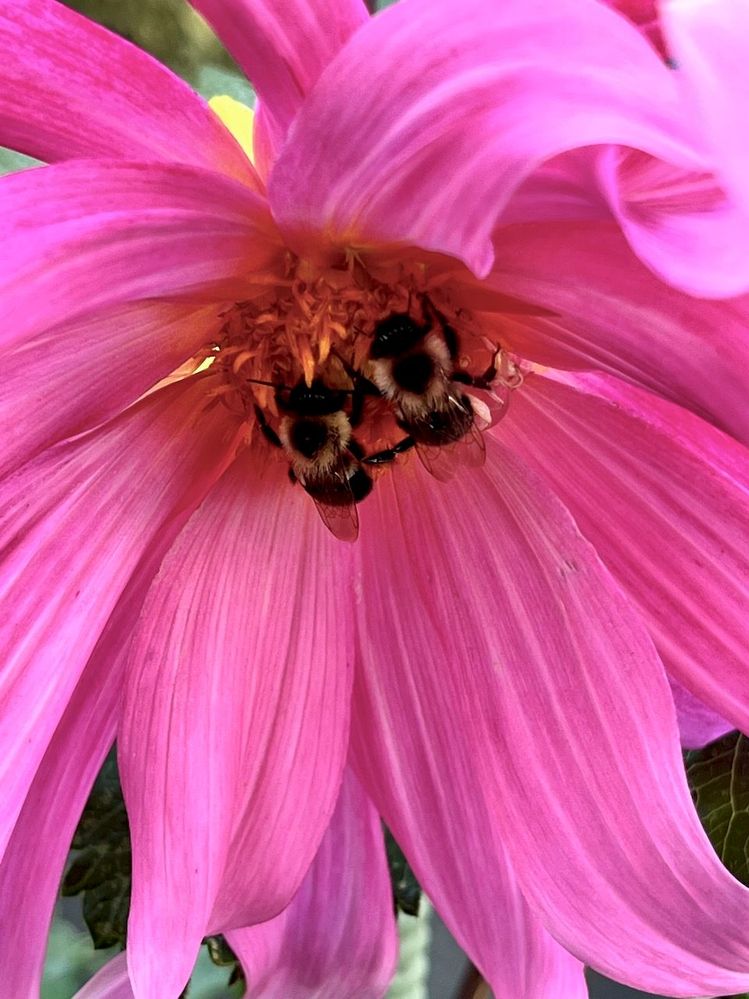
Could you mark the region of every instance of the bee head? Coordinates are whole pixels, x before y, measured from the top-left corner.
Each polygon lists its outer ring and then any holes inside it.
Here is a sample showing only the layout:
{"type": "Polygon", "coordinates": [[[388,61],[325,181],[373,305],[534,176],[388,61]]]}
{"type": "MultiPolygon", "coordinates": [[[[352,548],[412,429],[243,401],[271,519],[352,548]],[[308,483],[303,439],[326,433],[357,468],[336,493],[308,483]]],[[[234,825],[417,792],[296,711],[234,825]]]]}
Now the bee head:
{"type": "Polygon", "coordinates": [[[289,390],[286,400],[278,394],[277,399],[280,408],[304,416],[319,416],[330,415],[344,409],[347,393],[340,390],[332,389],[324,384],[321,380],[315,379],[309,387],[303,380],[289,390]]]}

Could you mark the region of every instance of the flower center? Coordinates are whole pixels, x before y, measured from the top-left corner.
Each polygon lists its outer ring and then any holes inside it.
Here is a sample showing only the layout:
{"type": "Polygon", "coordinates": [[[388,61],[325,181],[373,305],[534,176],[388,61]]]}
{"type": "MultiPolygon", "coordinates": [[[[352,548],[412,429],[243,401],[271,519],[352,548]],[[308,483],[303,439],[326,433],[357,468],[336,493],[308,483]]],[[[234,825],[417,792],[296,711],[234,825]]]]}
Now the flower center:
{"type": "Polygon", "coordinates": [[[469,313],[457,306],[439,284],[429,281],[425,268],[396,265],[377,271],[367,268],[352,252],[322,270],[289,254],[283,282],[229,308],[213,351],[213,368],[221,380],[220,394],[228,407],[247,418],[253,434],[277,449],[288,461],[290,477],[310,493],[327,525],[341,538],[356,535],[356,513],[352,508],[371,491],[376,467],[404,462],[412,449],[436,478],[450,478],[451,451],[458,445],[475,448],[474,465],[483,456],[482,430],[506,408],[510,390],[517,387],[522,378],[514,361],[500,346],[483,337],[469,313]]]}

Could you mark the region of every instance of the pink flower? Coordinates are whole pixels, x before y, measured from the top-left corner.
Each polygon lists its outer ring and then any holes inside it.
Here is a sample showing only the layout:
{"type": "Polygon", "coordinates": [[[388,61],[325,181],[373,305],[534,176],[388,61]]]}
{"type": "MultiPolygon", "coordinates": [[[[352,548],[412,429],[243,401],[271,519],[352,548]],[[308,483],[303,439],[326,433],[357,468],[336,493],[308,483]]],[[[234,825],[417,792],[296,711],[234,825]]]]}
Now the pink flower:
{"type": "MultiPolygon", "coordinates": [[[[684,777],[670,676],[695,744],[749,720],[745,630],[749,501],[746,296],[749,261],[735,161],[744,148],[705,133],[674,75],[626,19],[591,1],[410,0],[369,21],[360,0],[201,0],[197,2],[258,88],[254,167],[210,109],[158,63],[50,0],[0,1],[0,141],[51,163],[0,182],[2,331],[2,672],[0,676],[2,817],[0,979],[9,996],[35,994],[58,879],[87,790],[116,735],[135,860],[127,955],[106,969],[86,994],[162,999],[180,994],[204,933],[227,930],[250,975],[251,995],[382,995],[393,967],[395,939],[377,816],[390,825],[432,901],[501,997],[583,997],[582,961],[639,987],[681,996],[749,989],[749,893],[722,868],[696,818],[684,777]],[[424,468],[451,455],[439,448],[401,455],[377,473],[345,446],[346,471],[374,478],[371,497],[342,511],[362,525],[357,545],[341,544],[318,518],[286,395],[259,382],[295,384],[304,372],[343,387],[357,369],[378,379],[371,355],[375,330],[393,312],[431,329],[431,376],[460,400],[457,371],[480,372],[499,346],[497,390],[509,413],[492,429],[472,428],[473,450],[442,484],[424,468]],[[259,430],[256,406],[285,445],[274,449],[259,430]],[[331,857],[350,877],[330,896],[331,857]],[[446,325],[458,332],[457,361],[450,356],[446,325]],[[290,462],[306,488],[287,481],[290,462]]],[[[409,419],[399,395],[368,401],[356,435],[365,453],[400,442],[409,419]]],[[[470,423],[492,394],[468,388],[470,423]]],[[[330,414],[343,441],[354,403],[330,414]]]]}

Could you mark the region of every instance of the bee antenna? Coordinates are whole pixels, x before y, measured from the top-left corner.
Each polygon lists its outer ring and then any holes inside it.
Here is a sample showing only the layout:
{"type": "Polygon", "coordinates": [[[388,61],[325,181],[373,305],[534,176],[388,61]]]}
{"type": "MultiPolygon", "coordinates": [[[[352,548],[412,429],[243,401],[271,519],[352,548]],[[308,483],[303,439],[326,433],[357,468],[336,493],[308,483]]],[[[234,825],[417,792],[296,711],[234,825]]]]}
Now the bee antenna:
{"type": "Polygon", "coordinates": [[[282,389],[286,387],[281,383],[277,383],[265,380],[253,378],[244,379],[251,383],[271,387],[277,390],[282,389]]]}

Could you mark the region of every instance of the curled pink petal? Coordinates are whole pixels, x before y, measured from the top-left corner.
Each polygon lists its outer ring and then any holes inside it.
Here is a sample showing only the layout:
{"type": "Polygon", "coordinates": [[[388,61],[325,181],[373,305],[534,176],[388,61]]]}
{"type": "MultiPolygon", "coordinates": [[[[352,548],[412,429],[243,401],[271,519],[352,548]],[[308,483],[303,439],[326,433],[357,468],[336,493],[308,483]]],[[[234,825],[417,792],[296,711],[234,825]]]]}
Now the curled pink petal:
{"type": "Polygon", "coordinates": [[[5,475],[46,447],[91,428],[120,412],[210,341],[221,320],[216,305],[198,306],[192,303],[150,300],[130,303],[64,323],[41,332],[39,336],[17,341],[3,352],[5,370],[0,391],[0,438],[4,442],[0,456],[0,476],[5,475]],[[28,413],[28,417],[19,421],[18,413],[28,413]]]}
{"type": "Polygon", "coordinates": [[[749,535],[749,451],[695,416],[657,397],[605,376],[564,375],[565,382],[532,376],[496,433],[531,465],[539,469],[571,511],[581,529],[634,600],[674,678],[736,727],[749,731],[749,679],[746,668],[748,647],[746,625],[749,610],[749,563],[746,540],[749,535]]]}
{"type": "Polygon", "coordinates": [[[307,870],[334,809],[346,753],[352,659],[347,555],[319,522],[314,507],[302,490],[291,491],[281,462],[252,460],[241,456],[195,514],[168,555],[146,601],[132,645],[119,747],[121,776],[129,815],[133,848],[133,891],[128,933],[128,965],[137,995],[177,995],[188,979],[203,935],[268,919],[287,905],[307,870]]]}
{"type": "Polygon", "coordinates": [[[79,315],[137,299],[179,297],[219,302],[223,297],[247,298],[253,274],[276,264],[281,252],[263,200],[244,186],[215,174],[185,166],[79,161],[40,168],[5,177],[0,184],[0,235],[4,243],[0,268],[0,290],[5,308],[0,340],[12,343],[79,315]]]}
{"type": "Polygon", "coordinates": [[[749,213],[749,141],[747,137],[745,96],[749,87],[749,67],[746,56],[749,46],[749,12],[742,0],[712,0],[708,3],[691,0],[671,0],[662,4],[663,27],[676,60],[678,76],[710,143],[715,155],[715,169],[744,208],[745,213],[749,213]]]}
{"type": "Polygon", "coordinates": [[[682,747],[689,749],[701,748],[731,731],[735,726],[711,709],[680,684],[669,677],[670,684],[676,710],[682,747]]]}
{"type": "Polygon", "coordinates": [[[46,451],[0,484],[0,516],[1,586],[4,612],[0,627],[0,706],[5,724],[0,729],[1,845],[4,849],[35,773],[92,650],[136,567],[162,533],[168,533],[171,522],[198,504],[234,453],[240,428],[211,395],[211,379],[199,378],[161,390],[97,432],[46,451]]]}
{"type": "Polygon", "coordinates": [[[369,15],[363,0],[284,0],[283,4],[270,0],[191,0],[192,5],[209,21],[252,83],[262,102],[264,119],[263,128],[271,148],[277,151],[282,144],[290,125],[308,93],[332,58],[369,15]]]}
{"type": "Polygon", "coordinates": [[[20,4],[12,0],[0,0],[0,144],[47,161],[92,157],[184,163],[221,172],[252,185],[258,185],[251,165],[231,136],[204,101],[187,84],[145,52],[54,0],[38,0],[20,4]]]}
{"type": "Polygon", "coordinates": [[[356,673],[352,725],[353,761],[367,789],[404,850],[422,885],[457,939],[498,994],[508,999],[582,998],[587,994],[580,964],[548,935],[525,903],[498,833],[494,812],[500,805],[493,782],[483,782],[479,761],[493,755],[476,718],[476,701],[501,697],[501,686],[486,670],[504,646],[499,623],[507,612],[490,606],[490,593],[513,585],[499,545],[487,544],[487,538],[502,535],[503,526],[493,520],[495,492],[480,472],[443,490],[408,467],[399,476],[383,477],[362,512],[360,551],[362,598],[359,609],[361,661],[356,673]]]}
{"type": "Polygon", "coordinates": [[[240,959],[248,982],[248,995],[256,999],[274,999],[290,995],[297,999],[323,999],[327,996],[375,999],[385,994],[397,963],[398,943],[393,912],[392,892],[380,819],[352,772],[346,771],[333,818],[300,889],[283,912],[270,921],[227,933],[228,942],[240,959]]]}
{"type": "MultiPolygon", "coordinates": [[[[559,222],[555,224],[518,225],[498,230],[495,239],[496,263],[488,283],[499,291],[545,305],[554,315],[549,317],[481,316],[502,343],[534,362],[558,368],[599,369],[642,385],[696,412],[749,444],[749,408],[746,404],[746,372],[749,368],[749,341],[745,333],[749,317],[748,295],[725,302],[706,301],[687,296],[659,280],[638,261],[614,224],[559,222]]],[[[472,287],[465,288],[464,301],[470,307],[472,287]]]]}
{"type": "Polygon", "coordinates": [[[637,31],[620,17],[593,0],[558,0],[552,6],[539,0],[466,0],[457,19],[450,0],[411,0],[406,6],[394,5],[359,30],[328,67],[306,101],[270,178],[269,193],[275,217],[294,245],[319,253],[319,232],[340,243],[404,242],[459,257],[479,276],[487,275],[492,263],[491,232],[514,190],[540,163],[566,150],[593,144],[619,143],[642,149],[685,168],[699,168],[704,160],[691,141],[691,124],[683,113],[673,75],[637,31]]]}

